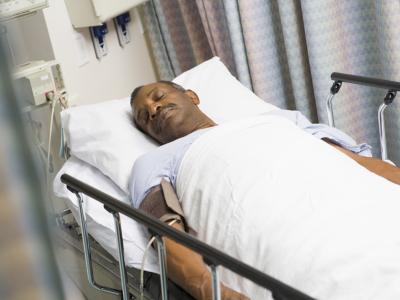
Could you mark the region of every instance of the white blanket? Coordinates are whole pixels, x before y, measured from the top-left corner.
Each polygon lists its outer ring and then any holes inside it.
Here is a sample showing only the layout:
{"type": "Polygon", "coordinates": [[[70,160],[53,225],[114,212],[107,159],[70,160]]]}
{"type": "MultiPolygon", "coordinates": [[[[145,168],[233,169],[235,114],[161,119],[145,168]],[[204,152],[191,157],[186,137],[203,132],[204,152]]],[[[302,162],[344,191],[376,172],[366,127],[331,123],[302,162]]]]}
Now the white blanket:
{"type": "MultiPolygon", "coordinates": [[[[198,238],[234,257],[318,299],[400,299],[400,187],[368,171],[346,156],[327,144],[303,132],[290,122],[274,116],[264,116],[224,124],[216,127],[198,139],[186,154],[180,168],[177,183],[177,192],[189,225],[198,232],[198,238]]],[[[248,281],[240,278],[227,270],[221,270],[221,278],[224,282],[254,299],[269,299],[270,293],[248,281]]]]}

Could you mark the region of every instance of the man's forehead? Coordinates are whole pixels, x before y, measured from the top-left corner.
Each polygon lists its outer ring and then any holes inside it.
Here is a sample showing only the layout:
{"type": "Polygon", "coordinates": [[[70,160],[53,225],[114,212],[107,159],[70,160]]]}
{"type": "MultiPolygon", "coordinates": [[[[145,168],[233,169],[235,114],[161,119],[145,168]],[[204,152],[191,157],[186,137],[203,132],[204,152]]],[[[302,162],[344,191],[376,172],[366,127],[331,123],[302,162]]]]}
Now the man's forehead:
{"type": "Polygon", "coordinates": [[[172,88],[173,90],[173,87],[165,83],[161,82],[154,82],[156,83],[151,83],[143,86],[141,89],[139,94],[143,95],[147,95],[150,92],[155,88],[172,88]]]}
{"type": "Polygon", "coordinates": [[[135,99],[134,103],[135,107],[138,103],[140,105],[147,97],[151,91],[157,88],[164,87],[162,88],[170,87],[170,86],[164,83],[158,82],[154,82],[156,83],[152,83],[142,86],[144,87],[141,87],[135,99]]]}

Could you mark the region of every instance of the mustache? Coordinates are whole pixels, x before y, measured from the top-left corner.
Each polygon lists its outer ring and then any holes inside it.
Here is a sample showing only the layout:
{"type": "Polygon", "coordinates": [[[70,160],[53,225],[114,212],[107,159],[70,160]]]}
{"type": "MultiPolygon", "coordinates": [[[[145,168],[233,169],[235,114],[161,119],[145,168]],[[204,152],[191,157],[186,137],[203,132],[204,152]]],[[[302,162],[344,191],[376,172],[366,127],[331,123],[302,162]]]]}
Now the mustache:
{"type": "Polygon", "coordinates": [[[162,131],[161,124],[161,120],[160,115],[163,111],[177,107],[177,105],[173,103],[169,103],[163,106],[156,112],[156,116],[155,121],[154,123],[156,132],[159,133],[162,131]]]}
{"type": "Polygon", "coordinates": [[[177,105],[173,103],[169,103],[161,107],[161,108],[158,112],[159,114],[162,110],[176,107],[177,105]]]}

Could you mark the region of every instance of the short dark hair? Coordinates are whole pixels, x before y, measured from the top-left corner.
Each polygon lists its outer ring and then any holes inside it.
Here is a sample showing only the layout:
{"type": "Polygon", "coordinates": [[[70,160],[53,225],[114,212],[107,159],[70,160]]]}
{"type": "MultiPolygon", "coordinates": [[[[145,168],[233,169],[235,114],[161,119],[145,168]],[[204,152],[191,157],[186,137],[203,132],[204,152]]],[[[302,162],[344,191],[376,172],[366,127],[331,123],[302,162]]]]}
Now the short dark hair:
{"type": "MultiPolygon", "coordinates": [[[[180,92],[185,92],[186,90],[186,89],[182,87],[182,86],[171,81],[167,81],[161,80],[162,81],[158,81],[158,83],[163,83],[168,85],[171,86],[177,90],[182,91],[180,92]]],[[[131,94],[130,100],[130,104],[132,107],[133,102],[140,90],[143,86],[143,85],[135,88],[131,94]]]]}
{"type": "Polygon", "coordinates": [[[144,85],[140,86],[139,86],[135,88],[131,94],[130,100],[130,104],[132,107],[133,102],[140,90],[143,86],[144,85]]]}

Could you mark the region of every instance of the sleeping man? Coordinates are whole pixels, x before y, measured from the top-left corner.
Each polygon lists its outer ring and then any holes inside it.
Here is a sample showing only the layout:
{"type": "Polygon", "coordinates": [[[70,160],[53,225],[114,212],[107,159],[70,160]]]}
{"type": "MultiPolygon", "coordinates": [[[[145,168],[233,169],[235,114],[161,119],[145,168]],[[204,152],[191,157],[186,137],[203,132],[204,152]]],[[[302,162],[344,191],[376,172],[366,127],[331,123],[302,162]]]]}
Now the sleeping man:
{"type": "MultiPolygon", "coordinates": [[[[138,128],[163,145],[138,159],[133,167],[130,189],[133,205],[166,222],[177,220],[172,226],[181,230],[193,229],[199,239],[317,298],[330,299],[391,299],[400,296],[399,240],[393,242],[381,236],[391,237],[391,228],[400,228],[393,211],[400,200],[400,169],[371,156],[370,147],[365,144],[358,145],[350,137],[338,130],[321,124],[312,124],[298,112],[278,110],[251,118],[229,122],[218,125],[198,108],[200,100],[195,92],[183,88],[175,83],[162,81],[139,87],[132,92],[131,101],[134,122],[138,128]],[[397,282],[389,274],[397,274],[397,282]],[[393,243],[398,249],[391,249],[393,243]]],[[[196,299],[211,299],[211,276],[200,256],[173,241],[166,239],[168,276],[196,299]]],[[[241,281],[231,273],[221,269],[221,279],[231,287],[222,284],[222,299],[267,299],[269,293],[246,281],[241,281]]]]}

